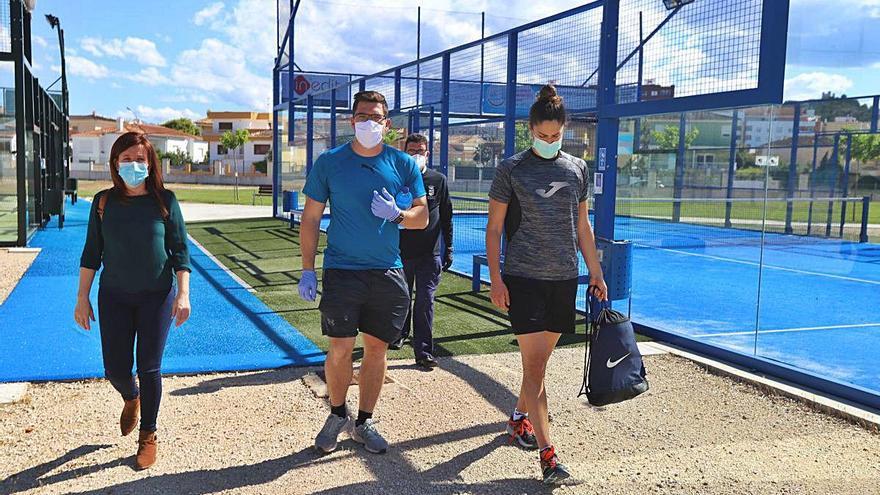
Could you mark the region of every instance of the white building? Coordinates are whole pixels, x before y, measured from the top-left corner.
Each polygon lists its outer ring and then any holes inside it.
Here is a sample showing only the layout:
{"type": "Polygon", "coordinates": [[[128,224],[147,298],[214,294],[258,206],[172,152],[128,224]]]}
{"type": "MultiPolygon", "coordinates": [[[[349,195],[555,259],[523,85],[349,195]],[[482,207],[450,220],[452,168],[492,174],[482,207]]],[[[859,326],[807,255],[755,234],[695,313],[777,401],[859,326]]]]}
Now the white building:
{"type": "Polygon", "coordinates": [[[271,148],[273,135],[271,113],[259,112],[216,112],[208,111],[206,118],[195,122],[200,126],[203,138],[208,142],[210,149],[210,158],[212,162],[219,162],[228,175],[233,172],[233,155],[231,151],[224,148],[220,143],[221,136],[227,131],[235,131],[243,129],[249,132],[249,141],[236,153],[234,162],[240,173],[247,175],[256,175],[271,174],[272,168],[272,152],[271,148]]]}
{"type": "Polygon", "coordinates": [[[208,143],[200,137],[191,135],[177,130],[155,125],[139,123],[126,123],[120,118],[115,127],[109,127],[75,133],[71,135],[72,149],[72,157],[71,170],[73,177],[88,178],[90,172],[108,172],[109,159],[112,146],[119,136],[126,132],[140,132],[145,133],[158,153],[186,152],[196,164],[202,162],[207,158],[208,150],[208,143]]]}

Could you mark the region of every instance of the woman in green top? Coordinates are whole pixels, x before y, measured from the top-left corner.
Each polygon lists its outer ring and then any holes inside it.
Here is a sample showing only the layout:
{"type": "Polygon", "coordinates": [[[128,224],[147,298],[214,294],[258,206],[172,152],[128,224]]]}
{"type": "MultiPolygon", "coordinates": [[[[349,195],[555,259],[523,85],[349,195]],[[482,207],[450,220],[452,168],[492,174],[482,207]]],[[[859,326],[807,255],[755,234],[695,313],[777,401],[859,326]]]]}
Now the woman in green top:
{"type": "Polygon", "coordinates": [[[151,466],[156,460],[156,423],[161,395],[161,361],[170,328],[175,317],[179,327],[190,316],[189,285],[190,263],[184,222],[175,194],[164,188],[159,158],[145,134],[130,132],[120,136],[111,148],[110,167],[113,187],[98,193],[93,200],[85,246],[82,254],[78,297],[74,318],[83,329],[90,330],[90,322],[95,320],[89,296],[96,272],[103,265],[98,294],[98,310],[105,375],[124,400],[120,423],[122,435],[128,435],[136,427],[139,410],[141,414],[136,466],[141,469],[151,466]],[[140,390],[132,374],[135,336],[137,340],[136,359],[140,390]]]}

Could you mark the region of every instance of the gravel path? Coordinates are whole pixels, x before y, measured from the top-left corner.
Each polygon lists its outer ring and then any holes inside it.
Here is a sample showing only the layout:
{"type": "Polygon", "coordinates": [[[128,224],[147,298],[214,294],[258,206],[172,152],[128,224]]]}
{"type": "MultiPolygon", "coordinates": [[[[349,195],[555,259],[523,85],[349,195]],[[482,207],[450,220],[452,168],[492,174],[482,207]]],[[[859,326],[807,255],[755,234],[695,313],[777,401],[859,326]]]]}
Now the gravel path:
{"type": "MultiPolygon", "coordinates": [[[[346,438],[335,453],[321,457],[312,452],[312,439],[327,413],[327,405],[303,382],[304,369],[167,378],[160,427],[160,460],[153,469],[142,473],[131,470],[134,439],[119,437],[116,420],[121,402],[105,381],[39,384],[32,387],[26,402],[0,408],[0,481],[0,493],[148,494],[157,493],[189,494],[230,493],[289,494],[312,493],[343,494],[552,493],[539,483],[536,454],[509,446],[501,433],[518,389],[519,358],[516,353],[441,359],[441,370],[419,372],[407,361],[392,362],[389,373],[396,383],[387,385],[376,416],[393,449],[384,456],[370,455],[346,438]]],[[[575,397],[580,384],[582,353],[577,349],[557,351],[551,363],[547,382],[551,403],[554,439],[565,461],[584,483],[556,489],[553,493],[656,494],[880,494],[880,436],[784,398],[764,395],[753,387],[711,374],[683,359],[669,355],[646,357],[652,390],[631,402],[594,410],[575,397]]],[[[355,403],[355,389],[349,398],[350,410],[355,403]]]]}
{"type": "Polygon", "coordinates": [[[37,252],[10,252],[5,249],[0,249],[0,304],[3,303],[31,264],[37,256],[37,252]]]}

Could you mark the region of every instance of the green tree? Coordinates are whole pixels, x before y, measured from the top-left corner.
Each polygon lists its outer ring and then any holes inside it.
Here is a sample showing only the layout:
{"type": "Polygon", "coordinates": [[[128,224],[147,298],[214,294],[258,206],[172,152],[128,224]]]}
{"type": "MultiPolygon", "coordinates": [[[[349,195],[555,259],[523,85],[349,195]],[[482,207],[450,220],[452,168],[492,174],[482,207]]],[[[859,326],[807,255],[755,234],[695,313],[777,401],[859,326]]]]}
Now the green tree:
{"type": "Polygon", "coordinates": [[[871,120],[871,108],[866,104],[860,104],[858,100],[854,99],[848,99],[845,94],[837,97],[832,93],[824,93],[820,101],[816,102],[813,106],[817,115],[827,122],[832,122],[837,117],[854,117],[863,123],[871,120]]]}
{"type": "Polygon", "coordinates": [[[195,136],[200,136],[201,134],[200,128],[189,118],[178,118],[176,119],[169,120],[161,124],[161,126],[168,128],[177,130],[195,136]]]}
{"type": "Polygon", "coordinates": [[[172,168],[179,169],[183,168],[187,163],[192,163],[192,159],[188,152],[181,150],[177,150],[173,152],[159,152],[158,154],[160,159],[169,159],[172,168]]]}
{"type": "Polygon", "coordinates": [[[862,163],[874,160],[880,159],[880,135],[876,134],[860,134],[852,136],[852,157],[862,163]]]}
{"type": "MultiPolygon", "coordinates": [[[[668,125],[661,130],[655,130],[650,133],[652,141],[662,150],[677,150],[679,142],[679,126],[675,125],[668,125]]],[[[685,149],[689,148],[699,135],[699,128],[693,127],[685,132],[685,149]]]]}
{"type": "Polygon", "coordinates": [[[249,132],[243,128],[236,131],[232,131],[228,130],[221,135],[220,144],[232,153],[233,164],[233,168],[235,172],[234,196],[237,201],[239,199],[238,188],[238,178],[237,151],[249,141],[249,132]]]}
{"type": "Polygon", "coordinates": [[[526,150],[532,147],[533,138],[527,122],[517,122],[515,129],[515,151],[518,152],[526,150]]]}
{"type": "Polygon", "coordinates": [[[383,142],[388,145],[394,146],[401,139],[402,135],[399,129],[392,127],[386,131],[383,138],[383,142]]]}
{"type": "Polygon", "coordinates": [[[473,157],[473,160],[477,163],[483,164],[484,166],[489,163],[492,159],[495,153],[493,148],[486,142],[482,142],[476,146],[473,157]]]}

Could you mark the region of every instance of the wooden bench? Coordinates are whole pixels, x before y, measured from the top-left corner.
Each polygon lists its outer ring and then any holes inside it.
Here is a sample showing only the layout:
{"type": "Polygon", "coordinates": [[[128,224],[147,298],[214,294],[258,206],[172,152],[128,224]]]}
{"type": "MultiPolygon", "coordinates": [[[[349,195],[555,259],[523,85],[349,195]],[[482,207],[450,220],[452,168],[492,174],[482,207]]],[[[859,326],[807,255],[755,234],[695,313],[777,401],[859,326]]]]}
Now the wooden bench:
{"type": "MultiPolygon", "coordinates": [[[[488,266],[488,260],[486,254],[473,255],[472,280],[472,292],[476,293],[480,291],[482,282],[481,277],[481,270],[482,266],[488,266]]],[[[578,285],[589,284],[589,275],[578,275],[578,285]]],[[[503,270],[504,262],[504,257],[502,254],[500,262],[501,267],[503,270]]]]}
{"type": "Polygon", "coordinates": [[[262,206],[262,197],[267,196],[272,197],[274,193],[272,185],[259,185],[258,190],[253,193],[252,205],[255,205],[257,197],[260,197],[261,204],[262,206]]]}

